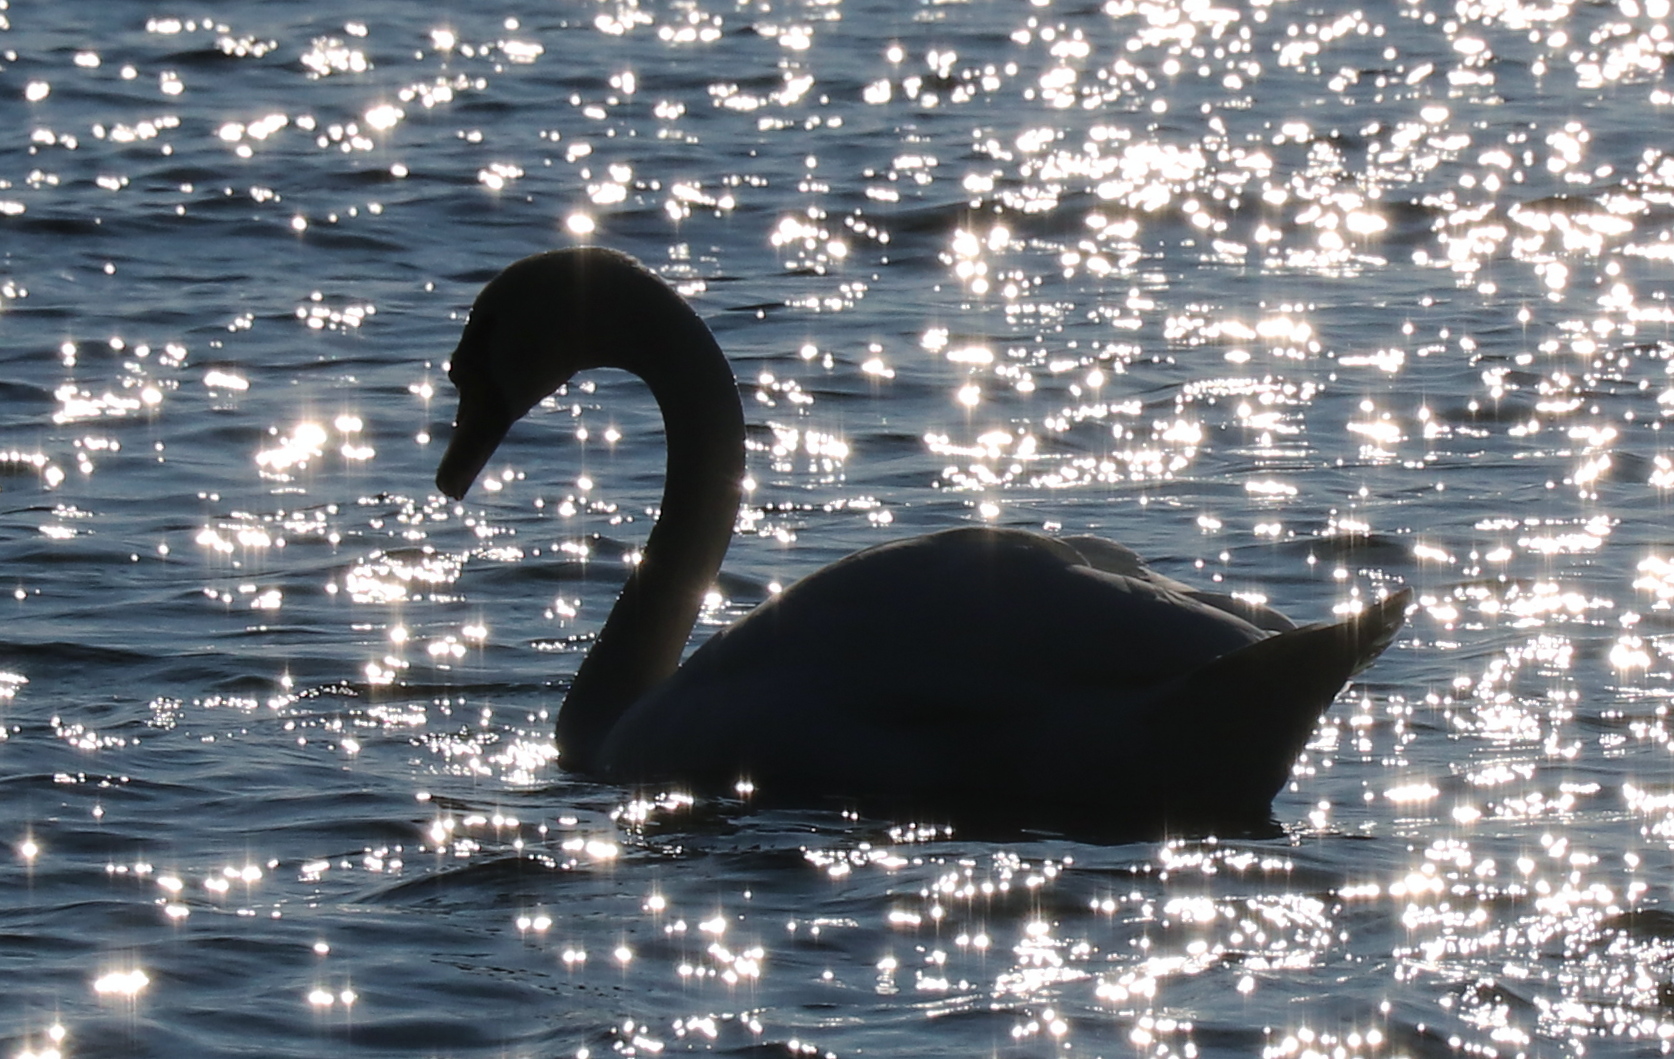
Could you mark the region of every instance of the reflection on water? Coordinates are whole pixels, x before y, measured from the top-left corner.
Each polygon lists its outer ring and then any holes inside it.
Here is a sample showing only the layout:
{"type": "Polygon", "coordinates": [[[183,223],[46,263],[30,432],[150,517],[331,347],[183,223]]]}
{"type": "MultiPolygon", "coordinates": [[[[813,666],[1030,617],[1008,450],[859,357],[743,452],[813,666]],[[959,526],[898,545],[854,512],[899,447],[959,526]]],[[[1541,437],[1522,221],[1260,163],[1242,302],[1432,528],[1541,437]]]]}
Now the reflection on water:
{"type": "MultiPolygon", "coordinates": [[[[1674,409],[1674,154],[1656,135],[1671,111],[1669,2],[1405,4],[1327,12],[1284,2],[934,3],[509,3],[439,14],[368,0],[351,9],[213,4],[198,12],[105,12],[96,30],[47,4],[0,8],[0,476],[0,543],[12,611],[0,642],[0,816],[5,844],[0,1048],[7,1056],[396,1050],[454,1055],[714,1052],[1339,1056],[1665,1054],[1674,1049],[1670,696],[1674,554],[1664,533],[1674,464],[1660,432],[1674,409]],[[577,783],[554,767],[550,715],[652,522],[663,468],[659,424],[639,387],[612,375],[572,386],[508,444],[467,506],[430,494],[448,398],[439,373],[471,293],[512,257],[586,238],[630,249],[693,297],[735,359],[750,421],[748,502],[704,624],[722,625],[782,585],[859,546],[970,521],[1118,537],[1167,571],[1318,621],[1405,582],[1422,604],[1403,640],[1324,719],[1274,809],[1284,832],[1114,847],[749,808],[577,783]]],[[[1027,783],[1027,769],[996,761],[995,785],[1027,783]]]]}

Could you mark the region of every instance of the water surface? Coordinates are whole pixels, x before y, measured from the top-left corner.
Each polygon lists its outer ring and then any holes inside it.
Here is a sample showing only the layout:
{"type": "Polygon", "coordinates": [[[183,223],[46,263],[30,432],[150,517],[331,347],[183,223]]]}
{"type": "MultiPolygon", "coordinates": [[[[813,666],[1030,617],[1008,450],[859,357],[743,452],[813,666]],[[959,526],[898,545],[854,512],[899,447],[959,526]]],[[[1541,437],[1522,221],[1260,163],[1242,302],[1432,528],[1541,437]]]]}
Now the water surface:
{"type": "MultiPolygon", "coordinates": [[[[1293,2],[493,2],[448,9],[392,3],[0,4],[0,566],[10,598],[0,634],[0,1048],[7,1057],[189,1055],[643,1056],[691,1050],[733,1055],[1559,1056],[1667,1054],[1674,1039],[1674,772],[1667,707],[1674,681],[1674,546],[1669,539],[1674,180],[1669,0],[1568,4],[1394,2],[1357,11],[1293,2]],[[746,384],[752,487],[708,626],[721,626],[778,586],[866,544],[970,522],[1119,537],[1169,575],[1263,598],[1301,620],[1323,620],[1406,584],[1422,599],[1402,640],[1338,700],[1274,805],[1275,832],[1098,846],[1045,832],[995,837],[812,810],[768,812],[578,782],[554,763],[551,715],[657,506],[663,461],[655,411],[637,382],[608,372],[574,387],[517,431],[464,505],[444,501],[430,483],[452,408],[442,368],[475,290],[516,256],[584,241],[623,247],[680,286],[712,325],[746,384]]],[[[1017,787],[1052,762],[994,762],[994,784],[1017,787]]]]}

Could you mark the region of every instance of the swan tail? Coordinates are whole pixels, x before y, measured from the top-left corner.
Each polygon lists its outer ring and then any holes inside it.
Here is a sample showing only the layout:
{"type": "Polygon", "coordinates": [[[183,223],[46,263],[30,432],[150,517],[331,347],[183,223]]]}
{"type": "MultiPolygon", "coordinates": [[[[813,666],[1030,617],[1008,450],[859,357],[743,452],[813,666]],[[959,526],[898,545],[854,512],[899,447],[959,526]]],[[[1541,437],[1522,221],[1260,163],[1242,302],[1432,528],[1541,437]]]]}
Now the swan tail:
{"type": "Polygon", "coordinates": [[[1152,731],[1159,753],[1171,760],[1191,760],[1190,774],[1170,777],[1165,785],[1175,790],[1174,802],[1186,815],[1231,818],[1266,814],[1319,720],[1344,685],[1389,646],[1404,623],[1412,592],[1405,588],[1342,623],[1301,627],[1271,636],[1224,655],[1184,680],[1154,717],[1152,731]]]}
{"type": "Polygon", "coordinates": [[[1405,623],[1406,615],[1412,604],[1412,588],[1404,588],[1378,602],[1348,621],[1328,628],[1342,630],[1346,641],[1355,652],[1355,662],[1348,676],[1356,675],[1365,669],[1388,648],[1405,623]]]}

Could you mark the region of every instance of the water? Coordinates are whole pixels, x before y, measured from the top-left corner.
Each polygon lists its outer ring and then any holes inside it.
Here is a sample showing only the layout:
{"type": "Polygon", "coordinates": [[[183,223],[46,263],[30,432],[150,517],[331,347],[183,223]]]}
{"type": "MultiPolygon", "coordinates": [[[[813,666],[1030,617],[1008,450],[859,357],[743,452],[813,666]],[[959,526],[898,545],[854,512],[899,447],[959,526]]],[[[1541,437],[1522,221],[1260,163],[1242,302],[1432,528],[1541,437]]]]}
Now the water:
{"type": "MultiPolygon", "coordinates": [[[[1674,1038],[1673,548],[1669,536],[1674,177],[1668,0],[1573,4],[1398,2],[1359,13],[1297,3],[490,3],[447,11],[392,3],[0,4],[0,554],[9,595],[0,647],[0,1050],[6,1057],[189,1055],[641,1056],[693,1050],[735,1055],[1666,1055],[1674,1038]],[[1280,833],[1117,845],[655,798],[571,779],[552,763],[551,711],[614,594],[616,561],[643,540],[663,465],[653,410],[636,382],[601,374],[517,431],[465,505],[445,503],[430,483],[452,408],[441,366],[480,283],[518,255],[590,239],[630,250],[692,296],[751,385],[752,491],[709,625],[722,625],[767,591],[865,544],[972,521],[1119,537],[1173,576],[1257,595],[1306,621],[1407,583],[1423,600],[1401,641],[1334,706],[1273,810],[1280,833]]],[[[1050,762],[994,762],[995,784],[1019,785],[1050,762]]]]}

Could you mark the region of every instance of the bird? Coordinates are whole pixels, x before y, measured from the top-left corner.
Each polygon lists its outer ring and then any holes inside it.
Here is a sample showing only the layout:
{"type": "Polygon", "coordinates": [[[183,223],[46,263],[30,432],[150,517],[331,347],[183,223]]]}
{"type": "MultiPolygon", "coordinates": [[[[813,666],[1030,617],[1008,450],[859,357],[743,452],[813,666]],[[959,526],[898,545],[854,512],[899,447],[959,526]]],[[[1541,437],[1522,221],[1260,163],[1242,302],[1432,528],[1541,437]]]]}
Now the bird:
{"type": "Polygon", "coordinates": [[[646,383],[663,419],[667,463],[660,513],[608,617],[576,671],[555,721],[560,766],[583,777],[623,786],[730,796],[744,789],[760,804],[824,807],[961,825],[1123,836],[1272,823],[1271,806],[1317,724],[1340,690],[1394,641],[1411,603],[1410,589],[1396,590],[1337,623],[1298,626],[1275,610],[1224,594],[1198,590],[1151,570],[1133,550],[1106,539],[970,524],[866,548],[791,583],[681,659],[704,600],[718,574],[738,516],[745,474],[745,423],[738,385],[723,349],[693,307],[656,274],[622,252],[590,245],[547,251],[514,262],[487,283],[475,300],[446,371],[459,396],[455,424],[435,478],[441,492],[460,501],[516,421],[583,371],[622,368],[646,383]]]}

